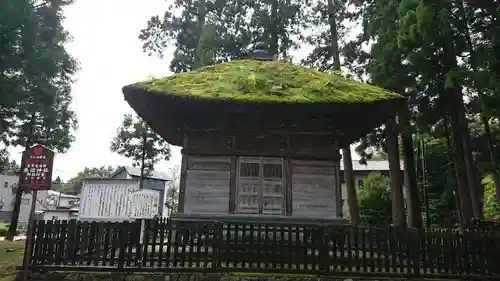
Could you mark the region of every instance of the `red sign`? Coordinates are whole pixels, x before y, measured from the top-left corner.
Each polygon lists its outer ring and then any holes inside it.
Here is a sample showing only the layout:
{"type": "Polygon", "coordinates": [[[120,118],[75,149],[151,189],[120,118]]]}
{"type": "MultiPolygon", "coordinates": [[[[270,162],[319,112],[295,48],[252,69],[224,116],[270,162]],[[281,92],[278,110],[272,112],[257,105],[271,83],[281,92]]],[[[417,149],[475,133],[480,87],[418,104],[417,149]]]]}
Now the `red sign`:
{"type": "Polygon", "coordinates": [[[54,152],[42,145],[36,145],[25,150],[22,156],[20,186],[24,191],[37,190],[50,190],[52,183],[52,172],[53,168],[54,152]]]}

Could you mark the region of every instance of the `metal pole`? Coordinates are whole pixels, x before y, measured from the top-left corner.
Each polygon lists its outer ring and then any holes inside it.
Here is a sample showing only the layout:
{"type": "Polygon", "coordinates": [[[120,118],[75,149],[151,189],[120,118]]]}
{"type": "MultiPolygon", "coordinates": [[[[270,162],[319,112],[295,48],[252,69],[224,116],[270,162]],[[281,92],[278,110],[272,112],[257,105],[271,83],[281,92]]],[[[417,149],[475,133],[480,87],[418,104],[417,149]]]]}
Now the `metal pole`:
{"type": "Polygon", "coordinates": [[[29,272],[28,268],[32,254],[33,238],[34,230],[35,224],[34,226],[35,218],[35,211],[37,199],[37,191],[33,189],[32,195],[32,199],[30,212],[29,217],[27,234],[25,246],[25,252],[23,262],[23,270],[22,279],[23,281],[27,281],[29,276],[29,272]]]}

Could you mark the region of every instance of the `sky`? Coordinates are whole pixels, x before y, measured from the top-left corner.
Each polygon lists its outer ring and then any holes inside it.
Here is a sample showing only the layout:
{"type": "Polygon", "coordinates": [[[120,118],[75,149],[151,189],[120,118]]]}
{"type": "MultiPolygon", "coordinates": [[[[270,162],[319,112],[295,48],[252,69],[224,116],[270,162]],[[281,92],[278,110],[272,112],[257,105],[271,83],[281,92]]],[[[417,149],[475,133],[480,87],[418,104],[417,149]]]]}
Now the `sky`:
{"type": "MultiPolygon", "coordinates": [[[[134,112],[124,100],[121,88],[125,85],[155,77],[167,76],[171,74],[168,68],[174,49],[166,49],[163,59],[143,53],[141,42],[138,38],[139,33],[146,25],[149,18],[155,15],[162,15],[167,9],[170,1],[162,0],[76,0],[74,4],[66,8],[64,26],[74,39],[66,45],[68,52],[80,62],[80,69],[75,77],[76,81],[72,86],[73,101],[72,106],[78,117],[79,126],[75,134],[76,139],[68,153],[55,155],[53,179],[59,176],[62,180],[67,180],[85,168],[106,165],[118,166],[131,164],[130,160],[110,151],[110,143],[125,114],[134,112]]],[[[162,162],[155,166],[155,170],[169,173],[169,169],[180,164],[181,156],[179,147],[172,147],[172,156],[169,162],[162,162]]],[[[14,148],[10,150],[13,160],[20,161],[22,148],[14,148]]],[[[305,49],[298,52],[304,53],[305,49]]]]}

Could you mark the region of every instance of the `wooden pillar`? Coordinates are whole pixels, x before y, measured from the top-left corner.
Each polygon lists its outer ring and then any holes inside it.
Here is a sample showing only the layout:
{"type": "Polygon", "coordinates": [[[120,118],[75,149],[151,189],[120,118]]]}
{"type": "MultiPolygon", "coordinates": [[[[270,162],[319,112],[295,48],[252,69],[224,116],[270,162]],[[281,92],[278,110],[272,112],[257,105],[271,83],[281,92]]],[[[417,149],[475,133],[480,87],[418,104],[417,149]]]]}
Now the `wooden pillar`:
{"type": "MultiPolygon", "coordinates": [[[[237,203],[238,198],[236,196],[237,190],[237,157],[236,155],[232,155],[231,157],[230,155],[230,167],[229,198],[229,213],[232,214],[236,213],[236,209],[237,203]]],[[[234,151],[236,138],[233,135],[231,143],[231,151],[234,151]]]]}
{"type": "Polygon", "coordinates": [[[187,149],[187,143],[188,139],[185,135],[183,143],[183,148],[181,151],[182,155],[181,166],[180,176],[179,189],[179,193],[178,212],[180,213],[184,213],[185,197],[185,193],[187,181],[188,158],[188,156],[185,152],[186,147],[187,149]]]}
{"type": "Polygon", "coordinates": [[[284,165],[285,171],[285,215],[287,216],[291,216],[293,211],[292,208],[293,201],[292,190],[292,157],[290,156],[291,152],[291,145],[290,136],[287,136],[286,143],[286,156],[284,165]]]}
{"type": "Polygon", "coordinates": [[[334,170],[335,179],[334,180],[334,189],[336,208],[336,212],[338,217],[343,217],[342,198],[342,189],[340,171],[340,163],[341,157],[340,153],[339,153],[334,161],[335,161],[334,170]]]}

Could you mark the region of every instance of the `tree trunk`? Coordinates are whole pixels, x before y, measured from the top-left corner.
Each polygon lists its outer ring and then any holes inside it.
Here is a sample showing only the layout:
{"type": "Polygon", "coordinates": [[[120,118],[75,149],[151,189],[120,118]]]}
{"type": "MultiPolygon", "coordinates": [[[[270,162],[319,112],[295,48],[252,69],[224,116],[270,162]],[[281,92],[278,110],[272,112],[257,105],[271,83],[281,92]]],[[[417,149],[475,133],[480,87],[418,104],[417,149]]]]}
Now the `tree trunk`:
{"type": "Polygon", "coordinates": [[[204,36],[204,30],[206,14],[205,5],[205,0],[199,0],[198,3],[198,15],[197,24],[198,40],[196,50],[196,56],[193,64],[193,68],[196,69],[203,66],[205,59],[204,60],[205,55],[204,50],[204,44],[203,40],[204,36]]]}
{"type": "MultiPolygon", "coordinates": [[[[458,182],[458,177],[453,177],[454,172],[456,175],[456,164],[453,166],[451,166],[451,172],[449,168],[446,169],[447,176],[446,179],[447,179],[446,183],[453,181],[453,189],[454,193],[453,197],[455,202],[458,219],[459,224],[462,228],[463,231],[464,221],[462,215],[461,209],[460,196],[459,197],[460,192],[458,182]]],[[[453,150],[450,136],[449,131],[449,125],[448,118],[445,113],[443,119],[444,130],[446,138],[446,142],[448,158],[448,163],[454,163],[453,158],[453,150]]]]}
{"type": "MultiPolygon", "coordinates": [[[[279,41],[278,34],[277,25],[271,25],[270,35],[270,39],[269,50],[272,55],[278,55],[279,51],[279,45],[278,47],[279,41]]],[[[271,22],[278,22],[278,0],[274,0],[272,1],[271,10],[271,22]]]]}
{"type": "Polygon", "coordinates": [[[462,228],[470,224],[473,216],[472,209],[470,192],[469,191],[467,173],[464,161],[463,141],[458,122],[458,114],[455,109],[456,107],[457,94],[453,92],[454,88],[448,88],[444,94],[449,97],[452,101],[448,109],[448,113],[450,117],[451,129],[453,144],[452,143],[453,151],[453,160],[457,180],[458,194],[460,201],[462,224],[462,228]]]}
{"type": "Polygon", "coordinates": [[[410,130],[409,110],[406,106],[399,115],[400,119],[400,124],[403,128],[401,135],[403,150],[404,169],[406,193],[407,195],[408,217],[408,226],[415,228],[422,228],[423,225],[420,207],[419,191],[418,188],[414,154],[413,139],[410,130]]]}
{"type": "Polygon", "coordinates": [[[395,117],[387,122],[386,127],[386,141],[389,165],[390,183],[392,206],[392,217],[393,225],[399,227],[406,227],[406,214],[404,206],[404,198],[401,180],[401,171],[399,155],[399,151],[398,138],[396,130],[397,122],[395,117]]]}
{"type": "MultiPolygon", "coordinates": [[[[23,191],[19,185],[18,185],[17,189],[10,223],[6,239],[10,241],[13,241],[18,224],[19,217],[22,198],[23,191]]],[[[36,124],[36,109],[32,113],[30,123],[30,132],[25,144],[25,149],[29,148],[33,142],[33,136],[36,124]]],[[[22,171],[24,162],[19,165],[21,169],[19,173],[19,177],[21,177],[23,172],[22,171]]]]}
{"type": "MultiPolygon", "coordinates": [[[[454,79],[448,82],[446,77],[442,77],[443,82],[443,102],[448,106],[447,110],[450,116],[451,128],[453,138],[456,170],[460,193],[460,201],[462,209],[462,215],[464,226],[468,225],[472,222],[472,218],[480,212],[478,196],[477,194],[478,188],[470,143],[469,131],[465,113],[465,108],[463,99],[462,86],[460,80],[454,79]]],[[[440,34],[443,51],[442,62],[443,60],[443,73],[451,73],[458,68],[455,46],[453,44],[453,34],[448,30],[444,30],[444,33],[440,34]]],[[[447,10],[450,15],[452,14],[451,8],[446,6],[441,7],[447,10]]],[[[444,2],[439,2],[440,5],[444,5],[444,2]]]]}
{"type": "MultiPolygon", "coordinates": [[[[473,216],[477,218],[483,218],[483,204],[484,192],[477,174],[478,173],[475,165],[472,153],[472,148],[470,142],[470,131],[464,114],[460,114],[460,122],[462,142],[464,153],[464,157],[469,187],[469,189],[472,205],[473,216]]],[[[463,107],[463,101],[461,97],[460,98],[462,109],[463,107]]]]}
{"type": "Polygon", "coordinates": [[[142,142],[142,149],[141,162],[140,179],[139,188],[142,189],[143,189],[144,178],[145,174],[145,162],[146,156],[147,140],[147,136],[146,132],[143,133],[142,142]]]}
{"type": "Polygon", "coordinates": [[[352,224],[356,225],[360,224],[360,220],[359,209],[356,192],[353,169],[352,161],[352,157],[351,153],[350,148],[343,148],[342,151],[342,155],[344,167],[344,179],[346,187],[347,197],[347,203],[349,215],[349,219],[352,224]]]}
{"type": "MultiPolygon", "coordinates": [[[[349,146],[342,149],[342,153],[344,168],[344,178],[347,194],[347,202],[349,213],[349,218],[352,224],[356,225],[360,223],[359,209],[356,192],[353,169],[351,151],[349,146]]],[[[331,42],[331,51],[333,55],[334,63],[334,70],[341,71],[340,56],[340,52],[338,44],[338,35],[336,13],[336,8],[333,0],[327,0],[328,14],[331,42]]]]}
{"type": "MultiPolygon", "coordinates": [[[[496,196],[497,200],[500,200],[500,182],[499,169],[498,163],[495,156],[493,152],[493,141],[490,128],[489,121],[489,117],[486,112],[485,103],[483,99],[483,95],[481,87],[474,81],[476,87],[478,92],[478,97],[482,112],[480,116],[481,116],[481,123],[483,124],[485,131],[485,135],[487,143],[490,163],[493,172],[492,175],[496,191],[496,196]]],[[[459,10],[463,19],[463,27],[469,53],[470,53],[470,62],[473,72],[477,72],[477,66],[476,55],[473,42],[471,38],[471,33],[469,27],[470,20],[465,10],[464,1],[460,1],[459,10]]],[[[484,195],[482,186],[478,182],[481,196],[481,204],[483,201],[484,195]]],[[[481,206],[482,209],[482,203],[481,206]]]]}
{"type": "Polygon", "coordinates": [[[6,240],[11,241],[13,241],[18,224],[18,221],[20,212],[20,208],[22,197],[22,193],[23,193],[22,189],[18,186],[16,192],[16,194],[10,223],[8,231],[6,238],[6,240]]]}
{"type": "MultiPolygon", "coordinates": [[[[452,130],[454,130],[456,134],[456,139],[460,138],[460,142],[462,147],[463,162],[465,167],[465,171],[467,180],[470,200],[471,201],[472,215],[478,218],[482,217],[482,200],[480,183],[477,177],[477,172],[474,163],[470,141],[470,133],[467,120],[466,118],[465,107],[462,95],[462,87],[456,86],[451,89],[454,91],[451,97],[453,100],[453,106],[452,110],[455,116],[455,121],[452,117],[452,130]]],[[[456,146],[459,143],[455,143],[456,146]]]]}

